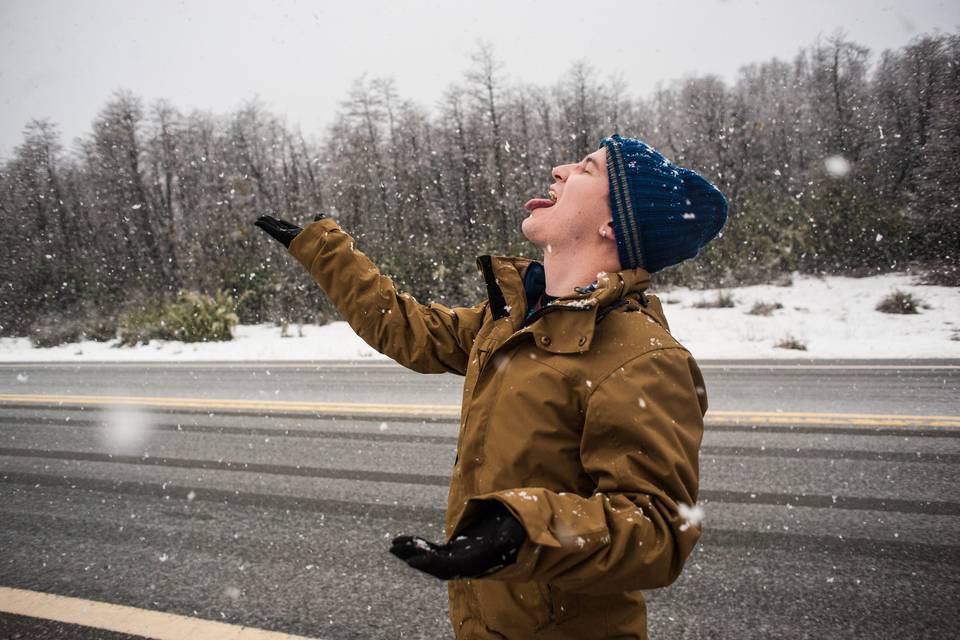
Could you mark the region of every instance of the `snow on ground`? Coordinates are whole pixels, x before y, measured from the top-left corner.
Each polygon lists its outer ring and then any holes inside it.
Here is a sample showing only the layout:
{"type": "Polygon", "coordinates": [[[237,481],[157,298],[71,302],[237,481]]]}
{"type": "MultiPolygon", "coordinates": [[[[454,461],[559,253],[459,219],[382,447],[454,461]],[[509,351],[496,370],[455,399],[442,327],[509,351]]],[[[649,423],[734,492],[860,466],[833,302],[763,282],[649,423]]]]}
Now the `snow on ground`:
{"type": "MultiPolygon", "coordinates": [[[[726,289],[736,303],[733,308],[694,308],[696,302],[716,299],[719,290],[693,290],[682,288],[654,291],[661,299],[673,334],[699,359],[786,358],[960,358],[960,288],[911,285],[913,277],[901,273],[863,278],[794,276],[792,286],[762,285],[726,289]],[[885,314],[875,310],[876,303],[896,289],[909,292],[928,305],[916,315],[885,314]],[[784,305],[767,316],[747,314],[756,302],[784,305]],[[806,351],[774,347],[775,343],[789,337],[805,345],[806,351]]],[[[231,342],[186,344],[177,342],[156,341],[133,348],[115,348],[109,343],[85,342],[42,349],[32,348],[27,338],[0,338],[0,362],[57,361],[157,361],[336,360],[389,361],[364,343],[343,321],[323,326],[303,325],[301,338],[295,325],[288,330],[293,337],[281,337],[281,329],[270,324],[238,326],[231,342]]]]}
{"type": "Polygon", "coordinates": [[[335,322],[324,326],[302,325],[303,337],[299,337],[297,325],[291,325],[287,330],[292,337],[281,337],[281,328],[272,324],[240,325],[234,328],[234,340],[225,342],[187,343],[173,341],[153,340],[148,344],[131,347],[113,347],[111,343],[87,341],[43,349],[32,348],[27,338],[0,338],[0,362],[51,361],[164,361],[330,360],[351,360],[390,361],[363,342],[345,322],[335,322]]]}
{"type": "Polygon", "coordinates": [[[716,299],[719,290],[692,290],[681,288],[659,293],[672,334],[699,359],[724,358],[960,358],[960,288],[912,285],[914,277],[902,274],[888,274],[866,278],[794,276],[792,286],[760,285],[728,289],[736,305],[732,308],[697,309],[692,306],[696,301],[716,299]],[[929,305],[914,316],[877,312],[876,304],[895,290],[907,292],[929,305]],[[756,302],[784,305],[767,317],[747,314],[756,302]],[[774,345],[789,336],[806,345],[806,351],[778,348],[774,345]]]}

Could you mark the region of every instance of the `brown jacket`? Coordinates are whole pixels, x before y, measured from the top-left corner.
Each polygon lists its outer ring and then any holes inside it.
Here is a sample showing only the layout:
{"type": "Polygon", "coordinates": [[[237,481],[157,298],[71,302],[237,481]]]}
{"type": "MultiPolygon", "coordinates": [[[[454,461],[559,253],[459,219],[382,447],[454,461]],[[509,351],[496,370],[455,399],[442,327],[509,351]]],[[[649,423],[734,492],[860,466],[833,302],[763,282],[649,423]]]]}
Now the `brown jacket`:
{"type": "Polygon", "coordinates": [[[456,308],[420,303],[395,289],[333,220],[316,221],[295,238],[289,249],[318,282],[350,325],[369,345],[412,370],[425,373],[453,372],[465,377],[457,455],[450,486],[446,522],[448,541],[470,520],[479,500],[499,500],[521,521],[529,536],[515,563],[483,579],[449,581],[449,613],[457,638],[562,639],[647,638],[643,591],[673,583],[700,536],[700,525],[689,525],[678,513],[678,504],[695,505],[698,488],[698,456],[707,402],[702,376],[694,359],[670,334],[658,299],[645,293],[650,275],[640,268],[601,276],[596,291],[562,297],[538,312],[527,326],[520,328],[527,310],[522,279],[530,259],[483,256],[477,260],[487,284],[488,300],[471,307],[456,308]]]}

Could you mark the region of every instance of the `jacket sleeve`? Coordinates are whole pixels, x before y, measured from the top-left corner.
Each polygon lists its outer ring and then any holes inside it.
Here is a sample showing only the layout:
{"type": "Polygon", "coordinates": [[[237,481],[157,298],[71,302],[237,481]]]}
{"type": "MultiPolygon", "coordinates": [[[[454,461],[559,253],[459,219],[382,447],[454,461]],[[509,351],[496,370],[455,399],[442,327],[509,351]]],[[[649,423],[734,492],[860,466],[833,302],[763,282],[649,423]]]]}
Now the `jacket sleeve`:
{"type": "Polygon", "coordinates": [[[435,303],[421,304],[408,294],[398,293],[391,279],[381,274],[376,266],[361,252],[355,249],[353,238],[342,230],[334,220],[322,219],[311,224],[294,238],[288,250],[314,278],[356,333],[370,346],[404,366],[422,373],[438,373],[449,372],[464,375],[474,339],[482,324],[486,302],[467,308],[450,308],[435,303]]]}
{"type": "Polygon", "coordinates": [[[470,500],[458,526],[467,523],[483,500],[495,499],[505,504],[524,526],[528,536],[515,563],[491,575],[489,579],[524,582],[531,581],[551,583],[564,590],[602,594],[667,586],[677,578],[701,534],[698,518],[681,516],[681,503],[693,508],[698,492],[698,458],[707,401],[702,376],[692,356],[681,348],[665,348],[635,357],[600,383],[588,400],[581,442],[581,459],[585,470],[597,485],[591,497],[528,487],[482,494],[470,500]]]}

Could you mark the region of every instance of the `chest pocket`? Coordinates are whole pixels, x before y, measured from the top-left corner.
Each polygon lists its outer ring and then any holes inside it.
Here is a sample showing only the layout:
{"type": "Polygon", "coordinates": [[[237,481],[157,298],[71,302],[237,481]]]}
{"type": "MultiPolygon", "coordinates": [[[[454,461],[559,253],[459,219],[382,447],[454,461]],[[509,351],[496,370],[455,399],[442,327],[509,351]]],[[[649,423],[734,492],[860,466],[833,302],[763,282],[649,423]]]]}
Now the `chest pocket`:
{"type": "Polygon", "coordinates": [[[478,371],[482,370],[490,356],[496,344],[496,339],[491,337],[483,339],[479,344],[477,351],[477,359],[478,371]]]}

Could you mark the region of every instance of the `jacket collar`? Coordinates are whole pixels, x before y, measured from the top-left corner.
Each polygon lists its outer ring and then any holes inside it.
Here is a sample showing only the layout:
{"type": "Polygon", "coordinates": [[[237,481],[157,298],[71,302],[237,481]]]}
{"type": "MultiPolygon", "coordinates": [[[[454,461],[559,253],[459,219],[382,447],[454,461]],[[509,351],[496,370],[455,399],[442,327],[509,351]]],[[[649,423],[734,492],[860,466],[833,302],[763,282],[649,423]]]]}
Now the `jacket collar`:
{"type": "MultiPolygon", "coordinates": [[[[560,297],[538,312],[538,318],[518,332],[532,332],[538,347],[554,353],[574,353],[588,350],[599,315],[628,298],[633,298],[645,304],[643,293],[650,285],[650,274],[640,267],[602,275],[592,286],[580,288],[578,292],[560,297]]],[[[484,278],[494,320],[509,318],[515,332],[521,325],[526,315],[529,300],[537,300],[545,283],[540,278],[543,268],[541,263],[526,258],[484,255],[477,258],[477,264],[484,278]]]]}

